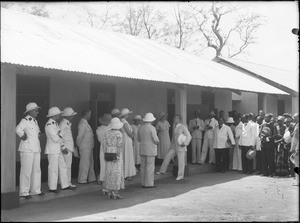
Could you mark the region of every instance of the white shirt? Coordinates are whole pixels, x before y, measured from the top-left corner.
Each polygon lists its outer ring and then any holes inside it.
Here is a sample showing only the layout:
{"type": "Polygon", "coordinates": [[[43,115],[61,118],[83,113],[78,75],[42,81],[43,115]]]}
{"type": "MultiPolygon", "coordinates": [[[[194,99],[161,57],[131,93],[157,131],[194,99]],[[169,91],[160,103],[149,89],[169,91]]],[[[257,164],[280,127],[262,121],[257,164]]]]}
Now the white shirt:
{"type": "Polygon", "coordinates": [[[215,128],[214,129],[214,135],[213,140],[214,138],[213,144],[213,148],[220,149],[222,149],[227,148],[226,143],[228,139],[229,138],[232,144],[235,145],[235,142],[232,131],[231,131],[230,127],[224,124],[223,124],[221,128],[219,130],[219,126],[215,128]]]}
{"type": "Polygon", "coordinates": [[[60,134],[60,129],[56,121],[50,118],[49,119],[45,126],[45,131],[47,138],[45,150],[45,154],[57,154],[61,153],[61,150],[64,149],[64,146],[62,142],[62,137],[60,134]]]}
{"type": "Polygon", "coordinates": [[[205,125],[203,120],[198,118],[193,118],[195,119],[190,120],[189,125],[189,130],[191,133],[192,138],[196,138],[201,139],[202,137],[202,131],[206,130],[205,129],[205,125]],[[197,126],[199,126],[199,128],[194,130],[193,128],[197,126]]]}
{"type": "Polygon", "coordinates": [[[69,151],[73,152],[74,150],[74,143],[71,128],[72,123],[71,123],[66,119],[65,118],[60,122],[59,126],[61,130],[60,136],[61,135],[63,137],[62,140],[65,146],[69,151]]]}
{"type": "Polygon", "coordinates": [[[209,119],[205,120],[205,126],[208,125],[212,127],[212,129],[206,130],[205,131],[204,138],[207,137],[210,139],[214,138],[213,137],[213,132],[214,128],[218,126],[218,121],[214,118],[209,119]]]}
{"type": "Polygon", "coordinates": [[[94,143],[94,135],[92,129],[88,123],[87,120],[82,118],[79,123],[78,126],[78,133],[76,141],[76,144],[80,147],[84,146],[84,144],[87,144],[91,146],[89,147],[93,147],[94,143]]]}
{"type": "Polygon", "coordinates": [[[37,152],[41,152],[39,137],[40,130],[37,122],[36,119],[32,118],[32,117],[28,115],[20,121],[16,128],[16,134],[20,137],[24,136],[25,132],[27,136],[27,140],[21,140],[18,151],[23,152],[29,152],[33,153],[37,152]]]}
{"type": "Polygon", "coordinates": [[[249,122],[247,123],[243,123],[242,128],[241,137],[240,135],[239,145],[244,146],[253,146],[255,145],[256,137],[256,130],[254,129],[254,125],[249,122]]]}

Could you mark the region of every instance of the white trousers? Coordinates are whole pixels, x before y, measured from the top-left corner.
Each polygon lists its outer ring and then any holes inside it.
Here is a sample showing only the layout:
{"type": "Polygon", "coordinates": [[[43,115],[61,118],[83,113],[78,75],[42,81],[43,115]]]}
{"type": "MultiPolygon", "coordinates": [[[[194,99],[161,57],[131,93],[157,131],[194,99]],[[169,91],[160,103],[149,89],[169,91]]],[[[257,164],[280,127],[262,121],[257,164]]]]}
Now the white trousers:
{"type": "Polygon", "coordinates": [[[173,159],[176,153],[177,156],[178,162],[178,173],[177,177],[184,178],[185,161],[185,151],[177,151],[174,149],[169,149],[163,162],[159,172],[164,173],[166,173],[168,166],[172,158],[173,159]]]}
{"type": "Polygon", "coordinates": [[[144,186],[148,187],[150,186],[154,186],[154,181],[155,163],[155,156],[147,156],[141,155],[141,165],[140,169],[141,175],[141,185],[144,186]]]}
{"type": "Polygon", "coordinates": [[[209,163],[215,163],[215,152],[213,146],[213,139],[208,139],[210,138],[205,137],[203,143],[201,157],[201,162],[199,163],[204,164],[205,162],[208,150],[209,147],[209,163]]]}
{"type": "Polygon", "coordinates": [[[191,142],[192,148],[192,163],[197,163],[195,162],[200,163],[201,161],[201,143],[202,139],[200,138],[192,138],[191,142]]]}
{"type": "Polygon", "coordinates": [[[35,195],[41,193],[41,179],[40,158],[40,152],[34,153],[32,153],[20,152],[20,161],[21,165],[20,176],[19,195],[22,196],[35,195]]]}
{"type": "Polygon", "coordinates": [[[71,184],[71,180],[72,174],[71,176],[72,162],[72,154],[73,156],[72,152],[68,151],[68,154],[63,154],[63,157],[67,168],[67,172],[68,182],[70,186],[71,184]]]}
{"type": "Polygon", "coordinates": [[[67,172],[67,167],[62,154],[61,153],[59,154],[49,154],[47,155],[48,159],[48,186],[50,190],[56,190],[57,188],[58,179],[60,182],[62,190],[63,189],[67,187],[69,187],[67,172]]]}
{"type": "Polygon", "coordinates": [[[99,154],[100,162],[100,174],[99,179],[100,181],[104,181],[105,173],[106,162],[104,158],[104,151],[102,150],[101,152],[101,149],[99,154]]]}
{"type": "Polygon", "coordinates": [[[78,179],[78,183],[94,182],[96,179],[94,170],[94,166],[93,149],[89,148],[88,149],[84,148],[79,148],[80,156],[79,168],[78,179]]]}

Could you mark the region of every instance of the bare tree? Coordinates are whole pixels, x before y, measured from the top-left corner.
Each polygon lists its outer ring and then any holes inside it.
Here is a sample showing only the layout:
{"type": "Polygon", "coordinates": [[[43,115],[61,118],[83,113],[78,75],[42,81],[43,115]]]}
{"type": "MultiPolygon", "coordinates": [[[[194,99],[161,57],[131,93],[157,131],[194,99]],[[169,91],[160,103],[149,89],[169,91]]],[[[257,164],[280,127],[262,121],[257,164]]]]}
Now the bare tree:
{"type": "Polygon", "coordinates": [[[109,23],[110,18],[111,14],[111,7],[107,5],[106,6],[104,10],[104,11],[97,10],[87,5],[82,7],[87,16],[87,21],[90,26],[94,28],[101,29],[103,29],[106,24],[109,23]]]}
{"type": "Polygon", "coordinates": [[[249,45],[254,43],[255,38],[255,34],[258,29],[264,22],[263,16],[258,14],[254,13],[250,15],[238,15],[235,19],[233,25],[229,26],[230,28],[228,30],[228,24],[222,23],[226,15],[231,15],[236,14],[240,9],[236,7],[231,7],[225,4],[219,5],[213,2],[210,9],[199,9],[196,7],[193,8],[194,13],[193,13],[197,28],[202,34],[205,38],[207,42],[207,46],[215,49],[216,53],[216,57],[222,55],[225,46],[227,46],[228,57],[233,57],[243,52],[249,45]],[[235,44],[232,43],[230,39],[234,39],[235,44]],[[233,38],[234,33],[235,33],[235,38],[233,38]],[[238,35],[238,40],[236,37],[238,35]]]}
{"type": "Polygon", "coordinates": [[[125,21],[121,24],[123,27],[126,33],[134,36],[138,36],[140,33],[143,27],[143,12],[141,7],[133,7],[130,3],[129,6],[128,4],[123,12],[125,18],[124,19],[125,21]]]}

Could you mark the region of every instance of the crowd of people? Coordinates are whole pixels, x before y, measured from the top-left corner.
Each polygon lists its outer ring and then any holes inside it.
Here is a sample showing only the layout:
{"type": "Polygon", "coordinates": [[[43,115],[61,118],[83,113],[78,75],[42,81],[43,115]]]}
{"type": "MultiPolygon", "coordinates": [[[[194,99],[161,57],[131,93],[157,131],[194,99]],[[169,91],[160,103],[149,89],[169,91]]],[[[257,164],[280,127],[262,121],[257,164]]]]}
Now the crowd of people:
{"type": "MultiPolygon", "coordinates": [[[[125,180],[131,180],[139,171],[141,175],[141,187],[146,188],[157,187],[154,183],[154,174],[165,174],[169,164],[176,155],[178,168],[177,181],[184,179],[185,159],[188,145],[191,143],[192,164],[203,165],[208,157],[208,163],[215,166],[216,171],[223,173],[229,170],[236,170],[246,174],[260,174],[264,176],[295,176],[294,168],[299,166],[299,116],[297,112],[294,116],[286,113],[275,118],[271,113],[266,114],[261,110],[256,118],[252,113],[241,115],[235,111],[231,111],[227,120],[224,119],[225,112],[212,110],[206,120],[202,120],[200,110],[195,111],[193,119],[189,121],[189,125],[184,124],[180,115],[175,115],[171,126],[167,119],[167,114],[162,111],[157,121],[152,113],[145,114],[144,118],[137,114],[132,119],[132,125],[128,122],[132,112],[126,108],[120,110],[116,108],[98,119],[100,124],[96,131],[97,138],[100,143],[99,153],[100,165],[99,175],[95,176],[93,155],[94,141],[94,133],[88,122],[91,117],[91,110],[83,111],[78,126],[78,136],[73,139],[71,126],[73,117],[77,114],[72,108],[68,107],[62,111],[57,107],[51,107],[48,112],[48,120],[45,126],[45,131],[47,138],[45,150],[48,160],[48,186],[50,192],[57,193],[57,187],[59,183],[63,190],[75,190],[77,186],[71,183],[71,176],[72,156],[80,157],[79,165],[78,184],[86,184],[96,181],[103,186],[102,193],[112,199],[121,199],[120,190],[125,188],[125,180]],[[155,158],[163,160],[160,170],[155,173],[155,158]],[[170,140],[169,128],[172,128],[172,136],[170,140]]],[[[16,128],[16,133],[21,139],[19,147],[21,167],[20,178],[20,196],[29,199],[33,195],[43,196],[45,193],[41,191],[40,149],[40,130],[36,119],[40,108],[37,104],[32,102],[26,106],[25,116],[16,128]]],[[[299,186],[298,173],[296,182],[299,186]]]]}

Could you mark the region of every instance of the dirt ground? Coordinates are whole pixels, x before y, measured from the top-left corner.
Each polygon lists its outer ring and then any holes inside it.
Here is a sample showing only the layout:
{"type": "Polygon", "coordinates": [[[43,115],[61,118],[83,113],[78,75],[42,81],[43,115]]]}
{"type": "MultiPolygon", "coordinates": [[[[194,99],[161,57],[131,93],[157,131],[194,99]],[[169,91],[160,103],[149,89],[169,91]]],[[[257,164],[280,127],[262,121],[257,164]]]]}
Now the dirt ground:
{"type": "Polygon", "coordinates": [[[37,202],[22,204],[20,208],[6,211],[1,211],[1,220],[4,221],[299,221],[299,187],[293,185],[293,178],[277,178],[265,177],[254,175],[246,175],[233,171],[225,173],[200,173],[192,174],[181,182],[175,181],[173,177],[157,180],[156,183],[157,187],[149,189],[142,188],[137,184],[129,186],[120,193],[125,197],[121,200],[110,200],[98,191],[64,198],[51,200],[43,202],[37,202]]]}

